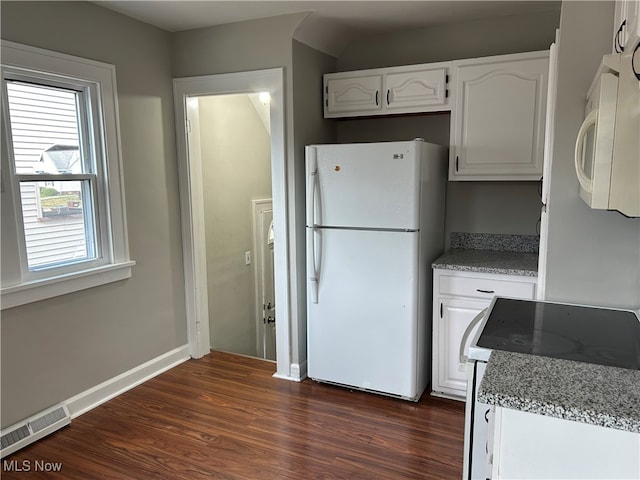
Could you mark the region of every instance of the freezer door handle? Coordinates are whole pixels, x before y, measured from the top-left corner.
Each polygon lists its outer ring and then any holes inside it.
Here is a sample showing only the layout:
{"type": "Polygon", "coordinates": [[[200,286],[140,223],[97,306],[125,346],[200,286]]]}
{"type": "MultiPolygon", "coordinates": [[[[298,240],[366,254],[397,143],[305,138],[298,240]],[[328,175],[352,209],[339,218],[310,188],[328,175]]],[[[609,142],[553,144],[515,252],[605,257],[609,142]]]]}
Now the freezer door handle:
{"type": "Polygon", "coordinates": [[[306,214],[307,218],[307,226],[314,227],[315,206],[316,188],[318,171],[317,164],[317,148],[312,146],[306,146],[306,159],[308,167],[307,190],[306,214]]]}

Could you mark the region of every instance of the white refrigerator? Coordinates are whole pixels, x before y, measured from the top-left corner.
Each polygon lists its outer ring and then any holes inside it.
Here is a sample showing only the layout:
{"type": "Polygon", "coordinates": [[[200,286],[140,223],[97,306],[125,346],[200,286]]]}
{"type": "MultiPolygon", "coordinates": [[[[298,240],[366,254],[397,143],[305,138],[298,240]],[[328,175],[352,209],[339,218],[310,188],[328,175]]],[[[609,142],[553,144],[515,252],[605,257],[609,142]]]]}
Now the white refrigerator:
{"type": "Polygon", "coordinates": [[[417,139],[412,141],[361,144],[313,145],[306,147],[307,333],[308,354],[307,361],[308,375],[312,379],[417,401],[427,386],[431,369],[431,309],[432,285],[431,262],[443,252],[444,230],[444,204],[447,152],[446,148],[417,139]]]}

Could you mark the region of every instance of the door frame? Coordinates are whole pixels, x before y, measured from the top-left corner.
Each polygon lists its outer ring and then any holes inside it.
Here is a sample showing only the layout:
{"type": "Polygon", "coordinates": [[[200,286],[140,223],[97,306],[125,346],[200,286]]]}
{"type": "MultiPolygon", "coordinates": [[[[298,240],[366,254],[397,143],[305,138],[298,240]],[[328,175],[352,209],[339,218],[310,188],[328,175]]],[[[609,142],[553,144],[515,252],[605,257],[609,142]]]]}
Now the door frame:
{"type": "Polygon", "coordinates": [[[286,169],[285,119],[283,68],[223,74],[177,78],[173,79],[177,151],[181,215],[185,288],[185,302],[189,353],[192,358],[200,358],[210,352],[209,327],[209,316],[205,241],[205,224],[199,126],[197,97],[214,95],[259,93],[267,91],[270,95],[272,195],[275,232],[274,255],[275,296],[280,321],[276,326],[276,377],[290,378],[291,353],[290,344],[291,316],[289,283],[289,270],[288,221],[286,169]]]}

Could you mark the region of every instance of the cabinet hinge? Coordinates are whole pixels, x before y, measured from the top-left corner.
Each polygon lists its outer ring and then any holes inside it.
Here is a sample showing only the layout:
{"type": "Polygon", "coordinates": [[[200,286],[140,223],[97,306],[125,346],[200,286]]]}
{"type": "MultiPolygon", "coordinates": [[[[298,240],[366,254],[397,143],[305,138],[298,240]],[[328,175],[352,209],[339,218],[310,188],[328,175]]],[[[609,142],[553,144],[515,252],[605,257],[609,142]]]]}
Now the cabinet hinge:
{"type": "Polygon", "coordinates": [[[445,98],[448,98],[449,94],[449,90],[447,88],[445,91],[445,98]]]}
{"type": "Polygon", "coordinates": [[[325,99],[325,105],[328,109],[328,99],[325,99]]]}
{"type": "Polygon", "coordinates": [[[328,94],[328,86],[325,86],[325,93],[328,94]]]}
{"type": "Polygon", "coordinates": [[[449,76],[447,73],[445,76],[445,83],[449,83],[449,76]]]}

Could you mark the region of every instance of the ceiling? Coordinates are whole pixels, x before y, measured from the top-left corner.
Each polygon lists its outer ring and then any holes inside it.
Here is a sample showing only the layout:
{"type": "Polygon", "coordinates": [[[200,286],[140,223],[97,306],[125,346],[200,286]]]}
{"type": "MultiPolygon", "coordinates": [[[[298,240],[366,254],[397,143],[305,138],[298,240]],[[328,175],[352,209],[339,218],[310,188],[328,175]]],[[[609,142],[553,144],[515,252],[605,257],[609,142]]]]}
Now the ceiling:
{"type": "Polygon", "coordinates": [[[309,12],[309,15],[296,34],[297,39],[334,55],[351,40],[362,36],[492,17],[513,15],[560,9],[560,1],[462,1],[458,0],[440,1],[378,1],[362,0],[340,1],[295,0],[285,1],[254,1],[236,0],[232,1],[204,0],[199,1],[181,0],[146,0],[138,1],[104,0],[93,2],[100,5],[170,32],[174,32],[243,21],[294,13],[309,12]]]}

